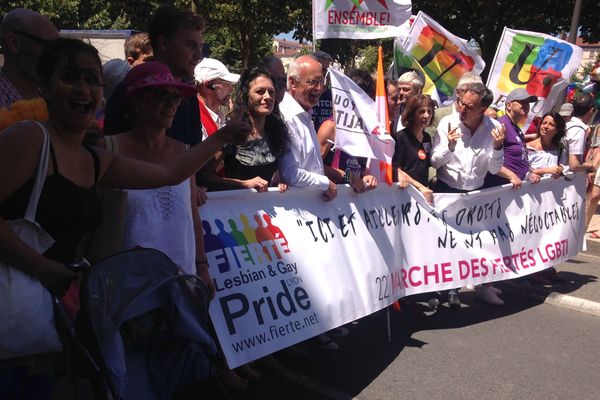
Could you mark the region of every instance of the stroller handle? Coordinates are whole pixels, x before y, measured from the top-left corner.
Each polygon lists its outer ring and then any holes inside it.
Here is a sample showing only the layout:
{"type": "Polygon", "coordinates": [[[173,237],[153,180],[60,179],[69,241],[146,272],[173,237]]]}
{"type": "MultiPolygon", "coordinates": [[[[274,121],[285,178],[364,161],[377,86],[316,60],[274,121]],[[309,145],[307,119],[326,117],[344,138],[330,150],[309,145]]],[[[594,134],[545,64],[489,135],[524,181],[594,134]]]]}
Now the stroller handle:
{"type": "Polygon", "coordinates": [[[91,265],[89,261],[84,257],[81,257],[76,260],[68,264],[67,263],[67,268],[74,272],[85,272],[90,270],[91,269],[91,265]]]}

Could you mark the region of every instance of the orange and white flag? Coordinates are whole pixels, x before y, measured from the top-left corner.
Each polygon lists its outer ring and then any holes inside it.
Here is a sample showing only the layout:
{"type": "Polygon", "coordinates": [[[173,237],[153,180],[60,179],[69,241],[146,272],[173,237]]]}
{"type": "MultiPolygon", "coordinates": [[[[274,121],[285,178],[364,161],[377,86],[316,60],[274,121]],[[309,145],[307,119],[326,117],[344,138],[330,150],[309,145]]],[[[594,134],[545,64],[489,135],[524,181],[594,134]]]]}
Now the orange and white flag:
{"type": "MultiPolygon", "coordinates": [[[[380,122],[385,128],[386,133],[390,134],[390,124],[388,110],[386,90],[383,65],[383,47],[379,45],[378,52],[377,76],[376,87],[376,97],[375,101],[377,106],[377,116],[380,122]]],[[[391,185],[393,181],[392,172],[392,167],[391,163],[380,161],[379,164],[379,179],[384,178],[387,183],[391,185]]],[[[371,173],[374,173],[373,163],[371,163],[371,173]]]]}
{"type": "MultiPolygon", "coordinates": [[[[377,117],[377,104],[354,82],[339,71],[330,67],[329,72],[331,84],[334,118],[336,129],[335,147],[353,156],[382,161],[390,164],[395,148],[395,143],[393,139],[388,133],[387,128],[377,117]]],[[[379,162],[373,161],[377,166],[379,162]]]]}

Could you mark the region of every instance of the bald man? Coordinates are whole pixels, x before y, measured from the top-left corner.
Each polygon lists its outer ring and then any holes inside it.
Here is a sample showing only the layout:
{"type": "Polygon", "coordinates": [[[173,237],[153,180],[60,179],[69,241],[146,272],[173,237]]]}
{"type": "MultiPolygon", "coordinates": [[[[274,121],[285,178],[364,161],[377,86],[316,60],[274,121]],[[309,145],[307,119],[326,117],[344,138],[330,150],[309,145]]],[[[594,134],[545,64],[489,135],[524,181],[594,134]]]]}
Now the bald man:
{"type": "Polygon", "coordinates": [[[31,99],[39,96],[39,79],[36,73],[36,68],[39,57],[50,41],[58,38],[58,29],[49,19],[34,11],[22,8],[16,8],[4,15],[0,32],[0,40],[4,53],[4,64],[0,72],[0,107],[4,107],[22,99],[31,99]]]}
{"type": "Polygon", "coordinates": [[[287,78],[287,91],[279,106],[280,111],[288,128],[290,135],[290,148],[282,158],[279,169],[284,182],[290,186],[318,188],[323,191],[324,200],[332,200],[338,192],[335,184],[325,176],[323,161],[320,152],[320,148],[315,129],[311,116],[312,109],[318,102],[324,86],[324,80],[321,63],[313,56],[306,55],[298,58],[289,64],[287,78]]]}

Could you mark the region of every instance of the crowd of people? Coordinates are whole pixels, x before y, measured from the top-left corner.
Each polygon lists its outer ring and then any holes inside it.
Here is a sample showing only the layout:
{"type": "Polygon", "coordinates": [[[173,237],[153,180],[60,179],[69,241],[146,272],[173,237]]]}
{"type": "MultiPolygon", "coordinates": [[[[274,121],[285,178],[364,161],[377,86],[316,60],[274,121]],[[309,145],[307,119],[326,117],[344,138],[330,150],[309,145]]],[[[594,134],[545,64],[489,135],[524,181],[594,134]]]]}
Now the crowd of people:
{"type": "MultiPolygon", "coordinates": [[[[0,36],[5,61],[0,74],[0,109],[24,100],[43,98],[49,117],[39,125],[30,121],[16,123],[0,133],[0,259],[40,280],[52,294],[63,295],[77,275],[64,266],[78,257],[82,240],[100,224],[101,206],[97,188],[123,189],[128,194],[122,249],[145,246],[162,250],[186,272],[200,276],[214,298],[215,290],[204,249],[201,207],[207,200],[206,191],[247,188],[262,192],[273,186],[283,193],[291,186],[320,191],[323,201],[335,199],[338,184],[348,184],[358,193],[377,189],[378,182],[365,159],[348,154],[335,146],[335,125],[326,71],[335,58],[321,51],[295,58],[285,69],[280,59],[270,56],[236,75],[217,59],[202,57],[204,25],[202,18],[191,11],[165,6],[153,15],[147,33],[134,34],[126,41],[124,57],[101,64],[97,49],[79,40],[60,38],[58,29],[45,17],[27,9],[16,9],[4,15],[0,36]],[[45,254],[37,254],[13,233],[5,222],[22,217],[29,199],[44,135],[50,138],[51,160],[37,212],[37,221],[56,241],[45,254]]],[[[431,205],[436,192],[463,193],[509,183],[517,190],[525,180],[536,184],[543,177],[560,178],[567,171],[588,171],[591,189],[586,202],[588,224],[600,199],[600,152],[587,152],[597,135],[589,125],[595,110],[593,95],[585,94],[534,121],[535,130],[524,133],[521,128],[537,98],[518,88],[507,95],[503,111],[492,105],[493,95],[478,75],[466,73],[457,84],[454,103],[443,107],[423,93],[423,77],[412,70],[386,81],[389,117],[395,142],[392,173],[400,189],[413,185],[431,205]]],[[[261,375],[250,365],[230,371],[222,359],[224,379],[229,386],[240,390],[261,375]]],[[[446,300],[451,308],[461,308],[458,289],[443,293],[426,293],[425,300],[433,310],[446,300]]],[[[344,72],[370,96],[375,97],[375,83],[369,71],[353,70],[344,72]]],[[[331,336],[349,334],[342,326],[309,341],[320,349],[333,350],[339,348],[331,336]]],[[[501,291],[488,283],[476,288],[478,298],[491,305],[502,306],[501,291]]],[[[27,369],[0,371],[0,394],[9,392],[6,376],[26,378],[27,369]]],[[[534,285],[561,281],[554,269],[530,277],[534,285]]],[[[261,361],[268,368],[278,370],[277,360],[270,356],[261,361]]]]}

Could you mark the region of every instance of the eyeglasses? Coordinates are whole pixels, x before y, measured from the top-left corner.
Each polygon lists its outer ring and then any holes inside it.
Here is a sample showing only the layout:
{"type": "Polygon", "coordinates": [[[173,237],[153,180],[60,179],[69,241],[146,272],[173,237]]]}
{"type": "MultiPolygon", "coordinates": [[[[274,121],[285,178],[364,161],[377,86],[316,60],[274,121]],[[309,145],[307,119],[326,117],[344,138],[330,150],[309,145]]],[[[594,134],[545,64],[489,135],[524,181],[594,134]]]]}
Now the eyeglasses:
{"type": "Polygon", "coordinates": [[[164,104],[171,103],[176,106],[180,105],[182,101],[182,97],[179,93],[175,93],[162,89],[152,89],[151,92],[157,101],[164,104]]]}
{"type": "Polygon", "coordinates": [[[468,112],[476,110],[482,107],[480,106],[482,105],[469,105],[465,103],[464,103],[462,99],[460,99],[458,100],[458,104],[461,108],[465,108],[468,112]]]}
{"type": "Polygon", "coordinates": [[[19,30],[16,30],[12,32],[26,37],[33,41],[34,41],[43,47],[47,46],[50,42],[50,40],[43,39],[39,37],[30,34],[19,30]]]}
{"type": "Polygon", "coordinates": [[[304,83],[307,86],[313,88],[311,87],[324,86],[325,84],[325,78],[321,78],[319,79],[305,80],[304,83]]]}

